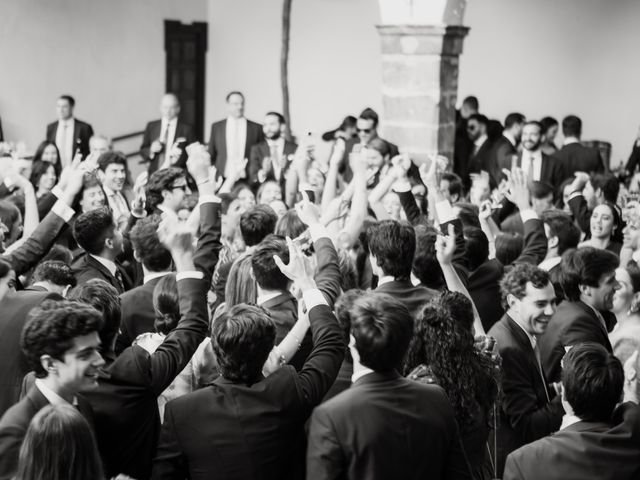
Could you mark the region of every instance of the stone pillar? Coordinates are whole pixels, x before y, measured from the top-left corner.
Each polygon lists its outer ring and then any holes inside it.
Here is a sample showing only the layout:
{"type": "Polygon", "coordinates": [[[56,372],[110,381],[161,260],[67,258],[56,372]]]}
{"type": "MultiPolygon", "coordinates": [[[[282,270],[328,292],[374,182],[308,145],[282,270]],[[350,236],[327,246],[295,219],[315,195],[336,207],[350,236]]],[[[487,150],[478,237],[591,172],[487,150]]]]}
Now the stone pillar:
{"type": "Polygon", "coordinates": [[[447,156],[452,163],[455,128],[455,112],[457,97],[459,56],[462,52],[463,40],[470,28],[459,25],[379,25],[378,30],[381,38],[383,111],[382,122],[383,136],[399,146],[405,148],[417,163],[422,163],[429,155],[438,153],[447,156]]]}

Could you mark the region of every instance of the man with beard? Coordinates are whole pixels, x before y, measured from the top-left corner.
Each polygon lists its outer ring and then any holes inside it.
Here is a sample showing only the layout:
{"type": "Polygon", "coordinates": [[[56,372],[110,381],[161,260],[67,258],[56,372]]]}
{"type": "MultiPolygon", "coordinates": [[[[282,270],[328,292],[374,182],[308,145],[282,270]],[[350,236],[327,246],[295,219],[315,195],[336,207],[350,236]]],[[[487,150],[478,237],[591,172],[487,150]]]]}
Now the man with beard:
{"type": "Polygon", "coordinates": [[[192,193],[187,181],[187,178],[184,170],[174,167],[160,170],[153,173],[150,177],[146,187],[146,208],[149,213],[156,213],[160,214],[167,211],[171,211],[177,214],[180,209],[185,208],[187,204],[188,196],[192,193]]]}
{"type": "Polygon", "coordinates": [[[285,124],[285,119],[280,113],[274,112],[270,112],[266,114],[263,126],[263,131],[265,139],[259,143],[252,146],[248,168],[249,176],[249,181],[252,186],[256,187],[268,180],[273,180],[279,183],[284,193],[285,177],[297,148],[297,144],[286,140],[282,135],[285,124]]]}
{"type": "Polygon", "coordinates": [[[503,301],[508,309],[503,318],[492,327],[488,334],[496,340],[499,353],[502,359],[502,384],[503,396],[500,408],[500,415],[495,442],[490,440],[490,445],[496,445],[494,456],[497,467],[496,477],[501,477],[507,455],[521,446],[550,434],[559,428],[564,412],[560,398],[552,387],[548,386],[544,371],[541,365],[539,351],[537,347],[538,339],[545,331],[550,320],[556,309],[555,305],[556,297],[554,288],[547,273],[539,268],[528,264],[519,264],[506,274],[501,282],[503,301]]]}
{"type": "MultiPolygon", "coordinates": [[[[543,153],[541,149],[543,128],[540,122],[536,121],[529,121],[524,124],[521,137],[522,151],[517,159],[517,166],[521,168],[527,175],[529,181],[536,181],[545,183],[557,189],[564,179],[562,169],[560,163],[553,158],[543,153]]],[[[512,169],[511,158],[503,157],[499,162],[500,169],[512,169]]]]}
{"type": "Polygon", "coordinates": [[[550,381],[556,382],[560,381],[561,371],[561,360],[567,350],[575,345],[587,342],[599,343],[609,352],[613,352],[608,335],[615,324],[615,315],[610,311],[613,307],[613,296],[619,285],[615,277],[615,271],[619,264],[619,257],[610,251],[589,247],[583,247],[566,252],[562,257],[560,281],[566,300],[562,302],[550,322],[549,327],[540,340],[540,350],[543,365],[550,381]]]}

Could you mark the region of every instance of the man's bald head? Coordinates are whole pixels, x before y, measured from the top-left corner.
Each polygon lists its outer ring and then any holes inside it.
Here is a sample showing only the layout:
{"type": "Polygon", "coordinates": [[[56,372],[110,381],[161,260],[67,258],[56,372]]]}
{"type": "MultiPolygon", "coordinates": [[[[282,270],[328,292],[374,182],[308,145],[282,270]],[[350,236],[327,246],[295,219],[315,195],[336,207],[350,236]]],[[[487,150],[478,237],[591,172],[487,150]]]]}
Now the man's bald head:
{"type": "Polygon", "coordinates": [[[176,117],[177,117],[180,111],[180,104],[178,99],[176,95],[172,93],[168,93],[162,96],[160,109],[161,113],[163,119],[171,120],[176,117]]]}

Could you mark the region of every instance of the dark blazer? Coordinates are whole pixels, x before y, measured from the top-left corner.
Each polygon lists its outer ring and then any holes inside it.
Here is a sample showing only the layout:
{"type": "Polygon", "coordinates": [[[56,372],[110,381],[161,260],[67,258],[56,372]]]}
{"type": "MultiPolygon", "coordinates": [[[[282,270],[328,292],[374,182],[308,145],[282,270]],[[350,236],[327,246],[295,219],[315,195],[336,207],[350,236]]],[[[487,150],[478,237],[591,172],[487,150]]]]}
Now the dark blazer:
{"type": "Polygon", "coordinates": [[[360,378],[348,389],[315,409],[311,419],[307,457],[307,480],[336,478],[361,479],[455,479],[470,479],[471,475],[465,459],[453,410],[444,391],[438,386],[422,384],[403,378],[395,372],[391,373],[374,372],[360,378]]]}
{"type": "Polygon", "coordinates": [[[456,126],[454,142],[454,150],[453,171],[462,179],[465,186],[465,190],[468,191],[470,186],[469,175],[469,163],[474,147],[473,143],[469,138],[467,130],[467,120],[461,117],[458,112],[458,118],[456,126]]]}
{"type": "Polygon", "coordinates": [[[636,404],[623,404],[624,414],[624,421],[618,425],[606,423],[581,421],[571,425],[553,435],[543,438],[521,448],[510,454],[507,460],[503,480],[543,479],[552,480],[580,479],[585,480],[632,480],[640,478],[640,444],[637,439],[640,434],[640,412],[636,404]]]}
{"type": "Polygon", "coordinates": [[[118,354],[131,345],[132,343],[140,334],[148,332],[154,332],[155,313],[153,305],[153,295],[154,289],[162,277],[158,277],[151,280],[120,295],[121,305],[121,323],[119,332],[116,340],[115,353],[118,354]]]}
{"type": "Polygon", "coordinates": [[[20,346],[21,332],[27,320],[27,313],[47,299],[60,300],[61,296],[55,293],[31,291],[9,291],[0,302],[0,416],[4,413],[8,408],[19,400],[22,379],[30,370],[23,356],[20,346]]]}
{"type": "Polygon", "coordinates": [[[504,168],[511,170],[513,157],[518,155],[518,151],[508,138],[502,135],[497,139],[495,141],[491,152],[492,158],[490,165],[491,170],[489,172],[497,186],[500,182],[500,180],[504,177],[501,170],[504,168]]]}
{"type": "MultiPolygon", "coordinates": [[[[162,120],[156,120],[148,123],[145,128],[143,139],[140,149],[140,153],[143,158],[143,163],[149,163],[148,171],[150,175],[158,169],[161,155],[150,152],[150,147],[153,142],[159,139],[162,133],[161,130],[162,120]]],[[[180,144],[182,149],[182,154],[174,166],[181,168],[185,168],[187,159],[186,148],[188,145],[196,141],[196,137],[191,126],[178,120],[174,140],[174,144],[177,139],[182,137],[186,139],[185,142],[180,144]]],[[[166,151],[166,147],[161,153],[166,151]]]]}
{"type": "Polygon", "coordinates": [[[431,299],[438,295],[438,292],[423,286],[413,286],[410,280],[396,280],[380,285],[375,290],[375,292],[389,295],[406,305],[409,311],[415,319],[421,308],[431,299]]]}
{"type": "Polygon", "coordinates": [[[220,246],[220,225],[219,204],[204,203],[201,207],[201,232],[193,259],[196,269],[204,273],[204,280],[186,278],[178,281],[179,309],[182,315],[177,327],[169,333],[155,352],[150,355],[141,347],[136,345],[126,349],[110,364],[105,367],[100,375],[97,388],[86,391],[85,395],[93,407],[99,449],[105,463],[106,477],[111,478],[121,472],[136,479],[148,479],[151,474],[151,464],[154,457],[160,429],[157,396],[167,388],[186,365],[204,338],[209,326],[206,293],[210,287],[211,275],[217,262],[220,246]]]}
{"type": "MultiPolygon", "coordinates": [[[[640,164],[640,143],[637,139],[633,144],[631,153],[627,162],[625,169],[629,174],[633,175],[640,164]]],[[[1,130],[0,135],[1,137],[1,130]]]]}
{"type": "Polygon", "coordinates": [[[301,371],[297,373],[291,366],[284,366],[269,376],[250,384],[238,384],[220,377],[210,386],[167,403],[162,431],[153,468],[153,479],[181,479],[187,477],[193,480],[215,478],[228,480],[241,479],[283,480],[304,478],[304,451],[306,440],[304,425],[313,408],[318,405],[336,378],[345,350],[344,340],[337,321],[330,308],[325,305],[317,305],[309,311],[309,315],[314,347],[301,371]]]}
{"type": "MultiPolygon", "coordinates": [[[[95,134],[91,125],[76,118],[74,120],[74,126],[73,141],[74,143],[73,156],[79,148],[84,158],[90,153],[89,144],[89,140],[95,134]]],[[[47,141],[55,142],[59,121],[57,121],[47,125],[46,136],[47,141]]]]}
{"type": "MultiPolygon", "coordinates": [[[[209,141],[209,151],[212,163],[216,167],[219,174],[224,176],[227,158],[226,133],[226,128],[227,120],[225,119],[220,121],[213,123],[211,127],[209,141]]],[[[263,130],[261,125],[247,119],[246,139],[245,144],[244,158],[249,159],[251,151],[251,147],[256,144],[261,142],[264,138],[263,130]]],[[[248,164],[247,166],[247,174],[248,172],[248,164]]]]}
{"type": "MultiPolygon", "coordinates": [[[[565,173],[561,163],[554,157],[541,153],[542,157],[541,172],[539,181],[546,183],[553,187],[555,191],[565,179],[565,173]]],[[[500,164],[500,170],[504,168],[510,170],[512,166],[509,158],[509,163],[500,164]]],[[[522,167],[522,153],[520,153],[517,158],[516,164],[518,167],[522,167]]],[[[504,174],[500,173],[501,177],[499,178],[505,178],[504,174]]]]}
{"type": "Polygon", "coordinates": [[[479,173],[482,171],[489,173],[491,189],[497,187],[496,181],[496,172],[497,168],[494,162],[493,149],[493,144],[492,140],[488,138],[474,155],[475,145],[473,147],[469,162],[469,173],[479,173]]]}
{"type": "MultiPolygon", "coordinates": [[[[349,155],[353,150],[355,146],[361,143],[360,137],[357,137],[346,140],[345,151],[338,170],[342,175],[345,182],[349,182],[353,179],[353,174],[349,164],[349,155]]],[[[389,150],[389,158],[391,159],[399,154],[399,150],[396,145],[384,139],[379,139],[386,143],[389,150]]]]}
{"type": "MultiPolygon", "coordinates": [[[[266,140],[264,140],[252,146],[250,151],[249,162],[247,167],[248,171],[248,180],[251,186],[259,184],[258,177],[258,171],[262,168],[263,159],[271,156],[270,148],[266,140]]],[[[285,141],[284,145],[283,154],[286,158],[290,155],[294,155],[298,147],[297,143],[285,141]]],[[[289,168],[292,162],[287,159],[285,166],[280,176],[280,183],[283,188],[285,184],[285,175],[289,168]]],[[[276,179],[271,162],[267,171],[267,180],[274,180],[276,179]]]]}
{"type": "MultiPolygon", "coordinates": [[[[0,480],[9,480],[14,478],[18,467],[19,451],[24,439],[30,422],[37,412],[50,404],[38,388],[34,386],[28,391],[27,395],[9,409],[0,420],[0,480]]],[[[93,412],[90,405],[81,395],[77,395],[78,409],[93,429],[93,412]]]]}
{"type": "Polygon", "coordinates": [[[606,329],[602,324],[591,307],[582,302],[563,301],[559,306],[550,321],[545,333],[540,339],[539,345],[543,367],[550,381],[555,382],[560,380],[561,369],[561,360],[565,353],[565,347],[587,342],[594,342],[603,346],[612,354],[612,347],[609,340],[607,329],[611,330],[615,324],[615,316],[610,312],[601,312],[607,326],[606,329]]]}
{"type": "Polygon", "coordinates": [[[72,265],[72,269],[79,285],[93,279],[100,279],[105,281],[114,287],[121,294],[129,290],[133,287],[133,282],[124,268],[116,262],[116,265],[122,276],[122,287],[118,281],[105,266],[89,254],[85,253],[75,260],[72,265]]]}
{"type": "Polygon", "coordinates": [[[559,162],[563,170],[564,178],[572,176],[576,171],[580,171],[588,173],[599,172],[608,172],[609,168],[604,163],[598,150],[594,148],[585,146],[580,143],[571,143],[562,147],[559,151],[554,154],[555,159],[559,162]]]}
{"type": "MultiPolygon", "coordinates": [[[[484,328],[487,332],[495,322],[499,320],[504,313],[499,285],[499,282],[508,266],[503,265],[499,260],[494,258],[486,261],[469,274],[467,287],[480,316],[484,328]]],[[[537,265],[544,259],[547,249],[547,241],[542,220],[536,219],[529,219],[524,224],[524,244],[522,252],[512,265],[524,263],[537,265]]]]}
{"type": "Polygon", "coordinates": [[[494,325],[488,333],[489,336],[495,338],[498,350],[502,360],[502,386],[503,396],[500,409],[500,420],[497,432],[497,448],[496,459],[498,467],[498,477],[501,474],[508,454],[523,445],[543,437],[557,430],[560,426],[564,412],[560,397],[552,398],[553,388],[546,388],[553,401],[548,402],[543,379],[530,341],[525,332],[506,314],[501,320],[494,325]]]}

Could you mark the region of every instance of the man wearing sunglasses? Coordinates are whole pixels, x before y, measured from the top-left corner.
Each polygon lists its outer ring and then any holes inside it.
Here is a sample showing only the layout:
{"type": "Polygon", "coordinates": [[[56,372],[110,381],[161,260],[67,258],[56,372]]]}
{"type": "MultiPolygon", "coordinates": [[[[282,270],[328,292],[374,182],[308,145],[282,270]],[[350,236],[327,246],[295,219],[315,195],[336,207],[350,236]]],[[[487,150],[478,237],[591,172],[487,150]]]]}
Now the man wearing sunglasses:
{"type": "Polygon", "coordinates": [[[160,170],[153,173],[149,180],[146,191],[146,196],[147,210],[151,213],[161,213],[169,210],[175,213],[186,207],[188,196],[192,193],[188,185],[184,170],[174,167],[160,170]]]}
{"type": "MultiPolygon", "coordinates": [[[[355,146],[359,145],[363,147],[367,145],[374,139],[379,138],[377,128],[379,121],[378,115],[372,108],[365,108],[357,119],[357,137],[346,141],[345,152],[339,170],[346,182],[351,181],[353,174],[348,163],[349,154],[353,151],[355,146]]],[[[380,139],[387,144],[389,152],[389,158],[393,158],[399,154],[398,147],[394,144],[383,139],[380,139]]]]}

